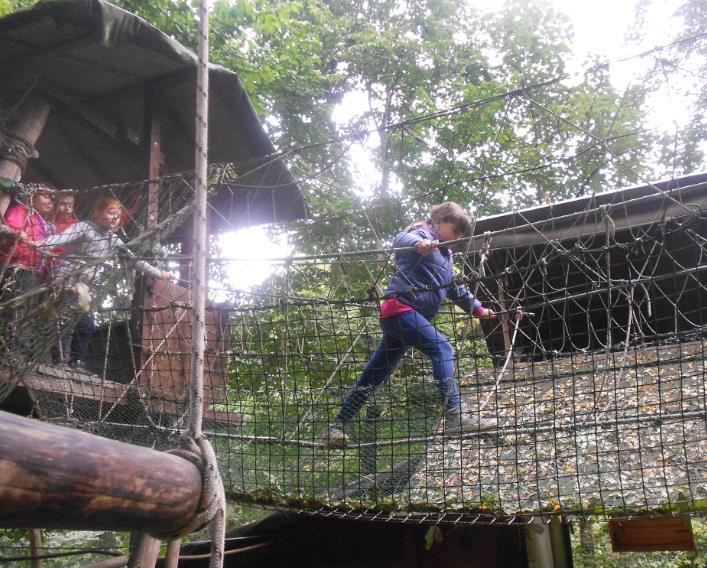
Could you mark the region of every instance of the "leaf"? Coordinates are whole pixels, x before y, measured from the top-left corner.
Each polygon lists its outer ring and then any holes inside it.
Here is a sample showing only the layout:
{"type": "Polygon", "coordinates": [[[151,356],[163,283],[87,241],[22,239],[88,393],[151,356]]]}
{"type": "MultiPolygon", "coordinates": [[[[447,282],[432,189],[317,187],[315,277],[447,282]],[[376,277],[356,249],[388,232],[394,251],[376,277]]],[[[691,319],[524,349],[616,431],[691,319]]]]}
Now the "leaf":
{"type": "Polygon", "coordinates": [[[430,551],[435,543],[437,544],[442,543],[444,539],[444,535],[442,531],[438,525],[431,525],[427,531],[425,535],[425,550],[430,551]]]}

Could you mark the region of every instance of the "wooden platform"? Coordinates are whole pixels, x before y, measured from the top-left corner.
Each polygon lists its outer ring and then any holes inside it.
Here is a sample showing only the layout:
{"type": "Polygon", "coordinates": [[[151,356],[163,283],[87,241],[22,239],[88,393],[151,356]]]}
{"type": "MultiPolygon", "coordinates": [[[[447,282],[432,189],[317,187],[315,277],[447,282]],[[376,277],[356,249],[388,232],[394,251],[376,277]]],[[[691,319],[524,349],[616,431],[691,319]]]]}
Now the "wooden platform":
{"type": "MultiPolygon", "coordinates": [[[[15,387],[15,391],[24,391],[37,404],[40,415],[42,411],[42,400],[53,395],[53,399],[64,398],[68,404],[73,405],[78,400],[84,402],[92,402],[105,408],[118,406],[126,409],[130,407],[141,406],[157,416],[178,417],[184,414],[187,404],[181,399],[169,399],[142,394],[134,383],[126,384],[104,379],[88,371],[69,368],[64,365],[54,366],[40,364],[22,374],[15,387]]],[[[218,427],[240,426],[243,422],[243,416],[239,413],[215,411],[210,404],[204,403],[204,419],[218,427]]],[[[0,367],[0,382],[8,384],[14,375],[8,367],[0,367]]]]}

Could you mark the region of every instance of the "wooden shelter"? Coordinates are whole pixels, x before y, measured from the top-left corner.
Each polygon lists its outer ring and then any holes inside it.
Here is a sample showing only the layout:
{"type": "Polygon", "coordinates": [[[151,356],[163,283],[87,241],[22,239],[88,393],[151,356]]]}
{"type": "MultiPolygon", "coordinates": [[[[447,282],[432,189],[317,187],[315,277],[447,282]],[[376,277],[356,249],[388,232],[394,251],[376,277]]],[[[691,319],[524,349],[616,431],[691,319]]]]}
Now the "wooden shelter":
{"type": "MultiPolygon", "coordinates": [[[[155,179],[164,174],[192,170],[194,157],[196,54],[142,19],[103,0],[62,0],[43,2],[0,19],[0,129],[0,174],[24,181],[45,181],[61,188],[84,188],[102,185],[153,180],[138,186],[147,196],[146,227],[151,229],[161,218],[161,204],[171,199],[170,190],[155,179]],[[34,143],[36,157],[18,156],[12,138],[16,133],[34,143]]],[[[101,328],[92,340],[87,374],[41,366],[29,373],[3,407],[25,414],[32,408],[32,389],[62,397],[77,397],[99,409],[104,402],[124,406],[132,401],[126,389],[135,377],[150,409],[176,416],[183,411],[189,367],[190,314],[158,310],[172,303],[190,301],[189,291],[179,285],[142,282],[136,290],[134,304],[158,309],[101,328]]],[[[212,234],[252,224],[286,221],[306,216],[306,204],[296,183],[270,142],[237,75],[221,66],[210,65],[209,162],[230,164],[235,174],[210,197],[211,210],[219,212],[208,220],[212,234]]],[[[209,405],[225,398],[228,326],[220,325],[218,313],[208,312],[209,350],[206,379],[209,405]]],[[[190,219],[169,237],[187,254],[191,251],[190,219]]],[[[87,213],[91,205],[81,203],[78,207],[87,213]]],[[[12,372],[0,370],[0,380],[12,372]]]]}
{"type": "MultiPolygon", "coordinates": [[[[6,119],[5,127],[11,130],[26,122],[26,112],[37,114],[40,103],[48,116],[35,145],[39,157],[29,160],[23,181],[48,181],[61,188],[80,188],[157,178],[160,174],[192,170],[194,157],[196,54],[139,17],[102,0],[61,0],[43,2],[0,19],[0,115],[6,119]]],[[[211,205],[221,213],[210,222],[212,233],[238,226],[301,218],[306,214],[306,206],[297,185],[281,159],[273,159],[274,149],[237,75],[221,66],[210,65],[209,163],[234,163],[240,177],[212,198],[211,205]]]]}

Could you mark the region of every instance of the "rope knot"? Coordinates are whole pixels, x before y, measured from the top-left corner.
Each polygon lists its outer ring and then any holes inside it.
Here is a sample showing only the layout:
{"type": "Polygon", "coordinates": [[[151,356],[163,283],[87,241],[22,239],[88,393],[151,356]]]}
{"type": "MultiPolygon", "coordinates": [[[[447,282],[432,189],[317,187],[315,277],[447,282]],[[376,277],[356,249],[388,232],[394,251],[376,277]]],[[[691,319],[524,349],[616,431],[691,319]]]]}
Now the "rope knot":
{"type": "Polygon", "coordinates": [[[223,525],[225,517],[226,501],[215,452],[207,438],[202,435],[195,438],[185,433],[180,436],[179,443],[180,447],[168,451],[165,453],[176,455],[191,462],[200,470],[202,478],[202,489],[201,496],[197,510],[191,520],[184,526],[174,533],[163,535],[152,535],[158,538],[173,539],[197,531],[213,520],[218,526],[214,532],[216,535],[223,534],[223,525]]]}
{"type": "Polygon", "coordinates": [[[0,129],[0,157],[13,162],[19,166],[22,171],[25,170],[28,160],[39,157],[39,154],[32,142],[20,134],[8,129],[0,129]]]}

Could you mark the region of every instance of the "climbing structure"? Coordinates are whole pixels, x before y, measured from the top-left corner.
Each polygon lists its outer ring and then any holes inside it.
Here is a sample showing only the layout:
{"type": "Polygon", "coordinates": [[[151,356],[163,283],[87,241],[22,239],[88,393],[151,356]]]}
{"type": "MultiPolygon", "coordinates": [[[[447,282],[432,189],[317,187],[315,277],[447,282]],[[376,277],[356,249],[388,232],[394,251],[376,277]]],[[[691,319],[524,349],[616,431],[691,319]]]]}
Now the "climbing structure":
{"type": "MultiPolygon", "coordinates": [[[[542,90],[562,83],[564,76],[469,101],[383,128],[391,143],[389,190],[367,199],[352,194],[308,216],[286,164],[321,202],[339,199],[345,190],[323,175],[338,171],[353,143],[382,129],[275,153],[249,105],[243,115],[257,131],[254,137],[229,113],[214,121],[220,135],[239,134],[223,151],[238,150],[234,163],[210,165],[208,223],[212,232],[205,325],[204,428],[215,449],[229,500],[360,518],[457,522],[511,522],[539,515],[603,515],[674,511],[704,514],[707,495],[707,392],[705,388],[705,276],[707,174],[657,181],[631,169],[611,144],[633,132],[594,133],[592,125],[574,125],[542,90]],[[463,408],[496,424],[480,433],[452,434],[441,428],[442,409],[428,358],[410,349],[389,381],[378,388],[347,430],[351,443],[342,449],[323,446],[321,439],[380,339],[379,309],[386,283],[396,269],[393,236],[414,221],[424,220],[430,205],[453,198],[475,211],[492,202],[509,213],[476,219],[472,237],[455,244],[458,279],[500,316],[480,323],[448,303],[433,323],[452,341],[463,408]],[[289,243],[276,258],[243,254],[255,246],[247,237],[217,239],[218,233],[265,221],[272,237],[289,243]],[[558,157],[538,159],[533,136],[511,153],[525,159],[508,165],[497,143],[512,128],[545,131],[558,157]],[[440,123],[476,139],[475,122],[484,112],[495,117],[477,145],[446,149],[440,123]],[[577,182],[565,191],[582,197],[557,202],[543,194],[543,184],[565,189],[568,179],[577,182]],[[259,262],[268,264],[268,277],[245,286],[236,283],[259,262]],[[609,165],[606,180],[631,178],[632,188],[607,180],[600,192],[597,173],[609,165]],[[307,153],[326,147],[332,152],[327,164],[307,153]],[[417,158],[416,172],[406,154],[414,145],[417,158]],[[490,186],[492,180],[508,180],[508,186],[490,186]],[[559,133],[560,122],[574,127],[559,133]]],[[[193,175],[178,173],[160,176],[157,112],[134,124],[134,108],[152,109],[160,99],[144,86],[130,84],[97,98],[97,108],[85,109],[53,94],[64,114],[47,122],[47,133],[67,131],[60,118],[79,114],[81,124],[115,106],[124,113],[120,128],[91,119],[78,155],[39,158],[48,169],[70,175],[55,164],[80,160],[95,138],[133,156],[133,141],[120,136],[145,126],[138,155],[150,154],[149,181],[74,188],[78,218],[88,220],[103,197],[118,199],[126,208],[118,235],[123,242],[102,256],[74,254],[70,272],[22,286],[9,258],[22,246],[51,271],[65,254],[17,232],[3,231],[0,304],[0,406],[44,420],[147,447],[172,450],[188,428],[187,396],[192,366],[193,175]],[[85,313],[74,283],[90,271],[91,309],[98,327],[80,366],[67,364],[65,354],[85,313]],[[142,260],[177,276],[169,281],[139,274],[142,260]]],[[[142,26],[115,26],[96,18],[104,30],[139,30],[162,41],[176,77],[193,70],[193,56],[162,34],[142,26]]],[[[90,88],[157,68],[129,51],[122,61],[131,72],[117,73],[113,65],[90,88]]],[[[66,76],[59,64],[100,64],[102,57],[78,58],[62,34],[68,54],[47,71],[56,83],[66,76]]],[[[192,159],[191,136],[164,136],[177,165],[192,159]]],[[[39,187],[20,184],[3,192],[29,211],[39,187]]],[[[85,164],[90,176],[117,167],[110,151],[85,164]]],[[[34,62],[34,53],[17,40],[11,70],[21,76],[20,62],[34,62]]],[[[224,92],[244,93],[234,74],[212,68],[210,75],[228,85],[224,92]]],[[[191,96],[161,99],[165,109],[188,107],[191,96]]],[[[59,16],[37,12],[40,23],[51,28],[59,16]]],[[[19,34],[12,15],[3,24],[19,34]]],[[[9,95],[22,100],[24,92],[14,86],[9,95]]]]}
{"type": "MultiPolygon", "coordinates": [[[[695,176],[478,220],[474,238],[463,243],[456,255],[460,279],[501,317],[479,324],[449,303],[435,323],[453,342],[463,405],[470,411],[495,420],[498,427],[482,433],[449,436],[440,428],[441,408],[427,357],[410,350],[389,382],[379,388],[350,429],[352,443],[345,449],[322,448],[319,441],[379,340],[378,313],[381,287],[395,268],[391,248],[272,258],[270,277],[247,290],[232,286],[229,274],[251,271],[252,260],[234,258],[225,250],[209,260],[211,301],[207,310],[205,425],[217,453],[228,495],[232,500],[346,514],[474,520],[545,513],[624,513],[665,509],[703,513],[707,489],[704,368],[705,232],[703,209],[707,195],[706,176],[695,176]]],[[[0,308],[9,325],[3,337],[2,397],[8,407],[30,397],[36,417],[137,444],[168,449],[184,429],[191,343],[189,275],[190,257],[182,251],[179,237],[190,214],[191,184],[187,176],[161,179],[159,223],[153,231],[142,230],[141,185],[124,185],[79,192],[82,217],[99,195],[112,194],[128,206],[132,220],[123,227],[128,249],[109,259],[86,259],[76,267],[101,266],[92,293],[99,330],[92,338],[84,369],[51,363],[51,350],[80,314],[61,305],[62,281],[52,281],[20,298],[3,295],[0,308]],[[142,258],[180,275],[173,283],[133,276],[135,260],[142,258]]],[[[306,232],[333,219],[308,220],[306,232]]],[[[361,222],[374,222],[370,212],[360,211],[361,222]]]]}

